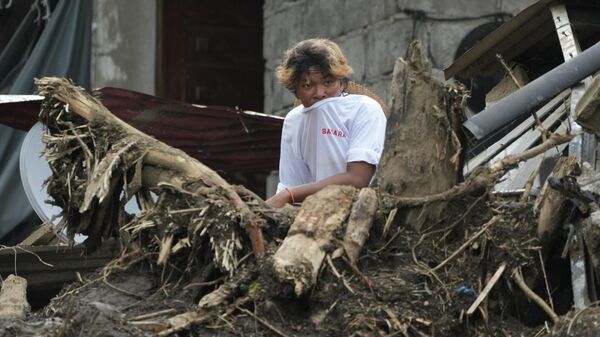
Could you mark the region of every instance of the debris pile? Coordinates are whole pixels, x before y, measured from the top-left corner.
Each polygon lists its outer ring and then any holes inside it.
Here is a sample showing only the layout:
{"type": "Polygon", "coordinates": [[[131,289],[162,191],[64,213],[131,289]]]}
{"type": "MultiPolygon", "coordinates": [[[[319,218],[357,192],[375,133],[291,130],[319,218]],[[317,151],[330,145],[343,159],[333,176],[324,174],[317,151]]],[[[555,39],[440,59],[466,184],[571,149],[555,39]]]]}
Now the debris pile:
{"type": "MultiPolygon", "coordinates": [[[[58,335],[165,336],[188,333],[192,335],[277,335],[362,336],[567,335],[593,328],[593,309],[569,314],[573,301],[568,261],[561,254],[575,244],[560,222],[547,223],[559,216],[573,223],[586,218],[585,237],[594,237],[596,192],[575,177],[582,171],[566,157],[536,201],[492,192],[499,178],[518,164],[572,139],[571,134],[549,134],[535,147],[471,171],[467,179],[461,180],[463,146],[460,134],[464,88],[444,86],[432,78],[418,43],[411,45],[409,62],[398,61],[394,76],[395,99],[391,108],[390,127],[377,188],[356,189],[348,186],[330,186],[306,199],[300,208],[270,209],[260,198],[241,186],[231,186],[204,164],[138,131],[116,118],[94,97],[65,79],[45,78],[36,81],[43,99],[40,118],[48,128],[46,156],[54,172],[47,185],[53,203],[63,209],[61,222],[70,236],[85,234],[88,253],[115,237],[124,246],[120,255],[97,273],[82,275],[77,283],[69,285],[43,309],[24,320],[12,320],[0,326],[0,336],[58,335]],[[135,196],[139,206],[138,214],[127,214],[125,204],[135,196]],[[426,139],[404,141],[417,126],[426,139]]],[[[581,174],[593,182],[593,174],[581,174]]]]}

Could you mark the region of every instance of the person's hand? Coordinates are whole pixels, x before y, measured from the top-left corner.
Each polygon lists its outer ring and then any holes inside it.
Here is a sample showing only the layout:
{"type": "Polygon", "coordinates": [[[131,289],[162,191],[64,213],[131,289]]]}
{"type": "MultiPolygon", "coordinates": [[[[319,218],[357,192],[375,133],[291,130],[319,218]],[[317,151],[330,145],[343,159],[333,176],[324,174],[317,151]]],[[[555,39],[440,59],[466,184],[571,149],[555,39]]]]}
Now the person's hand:
{"type": "Polygon", "coordinates": [[[270,206],[274,208],[280,208],[284,206],[286,204],[291,202],[289,193],[285,190],[283,190],[265,201],[270,206]]]}

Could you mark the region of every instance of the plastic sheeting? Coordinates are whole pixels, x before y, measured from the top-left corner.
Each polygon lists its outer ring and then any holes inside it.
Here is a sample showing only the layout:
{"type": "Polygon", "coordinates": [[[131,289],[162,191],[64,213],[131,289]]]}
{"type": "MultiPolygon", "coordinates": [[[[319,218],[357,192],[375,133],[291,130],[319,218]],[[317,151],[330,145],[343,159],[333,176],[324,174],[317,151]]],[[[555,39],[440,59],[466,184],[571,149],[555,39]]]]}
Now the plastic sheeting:
{"type": "MultiPolygon", "coordinates": [[[[0,92],[4,94],[33,94],[36,90],[32,78],[47,76],[71,77],[79,86],[90,87],[91,24],[92,14],[92,0],[81,0],[75,1],[59,0],[40,36],[36,42],[38,24],[33,22],[37,16],[37,10],[33,6],[0,56],[0,92]]],[[[33,211],[24,193],[19,173],[19,152],[25,133],[0,125],[0,241],[9,232],[32,215],[33,211]]]]}

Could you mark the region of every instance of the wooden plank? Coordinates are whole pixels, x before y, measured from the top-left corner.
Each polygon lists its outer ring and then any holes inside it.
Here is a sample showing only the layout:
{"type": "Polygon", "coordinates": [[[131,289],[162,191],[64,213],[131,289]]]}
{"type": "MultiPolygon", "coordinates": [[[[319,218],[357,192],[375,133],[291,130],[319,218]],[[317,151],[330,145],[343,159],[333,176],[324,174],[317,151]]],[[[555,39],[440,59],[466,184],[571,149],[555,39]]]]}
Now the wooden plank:
{"type": "Polygon", "coordinates": [[[39,227],[19,244],[22,246],[36,246],[45,245],[49,244],[52,240],[58,241],[58,239],[55,230],[55,226],[50,223],[45,223],[39,227]]]}
{"type": "Polygon", "coordinates": [[[513,59],[527,51],[530,47],[539,43],[545,39],[551,36],[553,27],[552,23],[546,8],[537,15],[526,25],[520,27],[519,32],[511,35],[504,40],[499,41],[491,50],[482,55],[481,59],[476,61],[477,66],[477,72],[469,74],[472,76],[479,74],[487,75],[499,72],[502,72],[503,68],[496,58],[496,54],[501,54],[507,62],[513,61],[513,59]]]}
{"type": "Polygon", "coordinates": [[[540,15],[540,13],[546,10],[547,6],[552,0],[540,0],[519,13],[514,18],[497,29],[483,39],[472,48],[458,58],[454,63],[444,70],[445,79],[448,79],[458,74],[463,77],[468,77],[478,72],[480,68],[478,66],[477,61],[482,59],[482,55],[492,55],[495,60],[495,54],[500,50],[494,49],[498,42],[512,36],[521,34],[515,34],[515,31],[520,31],[522,27],[532,23],[532,18],[540,15]]]}
{"type": "MultiPolygon", "coordinates": [[[[528,179],[531,175],[539,166],[542,160],[542,156],[537,156],[519,164],[519,167],[513,169],[507,172],[500,180],[501,182],[494,186],[494,191],[499,192],[505,192],[518,191],[523,189],[528,179]]],[[[550,157],[560,155],[567,145],[568,144],[560,144],[558,147],[552,148],[545,153],[545,157],[550,157]]],[[[556,131],[558,133],[564,133],[566,130],[566,125],[562,123],[556,131]]],[[[535,188],[541,186],[537,179],[533,187],[535,188]]]]}
{"type": "MultiPolygon", "coordinates": [[[[569,155],[577,157],[580,161],[580,164],[586,161],[595,165],[595,152],[588,149],[595,149],[596,145],[596,138],[581,134],[582,127],[575,122],[576,117],[575,110],[578,102],[585,92],[585,86],[582,81],[580,84],[572,87],[570,110],[572,117],[571,127],[572,133],[577,134],[577,136],[573,138],[569,144],[569,155]]],[[[557,4],[550,7],[556,31],[559,41],[565,62],[569,61],[581,53],[581,48],[577,38],[574,33],[566,8],[564,4],[557,4]]]]}
{"type": "Polygon", "coordinates": [[[561,48],[565,62],[573,58],[581,53],[581,49],[572,29],[567,12],[566,8],[564,4],[550,6],[550,9],[561,48]]]}
{"type": "MultiPolygon", "coordinates": [[[[474,169],[480,165],[486,162],[504,148],[510,144],[534,125],[534,119],[531,115],[523,122],[498,141],[476,156],[470,160],[465,167],[464,174],[467,175],[474,169]]],[[[557,105],[562,103],[564,99],[566,99],[570,93],[570,88],[562,92],[536,112],[536,113],[541,120],[551,111],[556,108],[557,105]]]]}
{"type": "Polygon", "coordinates": [[[52,287],[76,280],[76,272],[81,272],[92,271],[105,265],[116,256],[118,247],[114,240],[110,240],[103,243],[102,247],[96,252],[88,256],[83,255],[84,248],[80,245],[70,248],[66,246],[24,246],[8,247],[0,250],[0,276],[5,277],[10,274],[16,274],[28,280],[28,289],[37,288],[52,287]]]}

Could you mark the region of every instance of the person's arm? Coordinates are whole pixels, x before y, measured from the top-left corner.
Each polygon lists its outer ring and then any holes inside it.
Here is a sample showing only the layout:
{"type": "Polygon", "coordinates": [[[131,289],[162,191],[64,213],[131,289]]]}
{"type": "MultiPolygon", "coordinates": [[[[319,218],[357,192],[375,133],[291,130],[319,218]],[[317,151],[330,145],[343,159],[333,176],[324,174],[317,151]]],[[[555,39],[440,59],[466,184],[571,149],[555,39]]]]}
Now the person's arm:
{"type": "Polygon", "coordinates": [[[374,165],[364,162],[351,162],[347,164],[347,169],[345,173],[338,174],[316,182],[300,185],[289,189],[291,193],[287,190],[283,190],[273,196],[266,201],[271,207],[277,208],[282,207],[287,203],[292,203],[292,193],[294,197],[294,202],[302,202],[306,197],[315,193],[329,185],[350,185],[358,188],[367,187],[369,184],[376,168],[374,165]]]}

